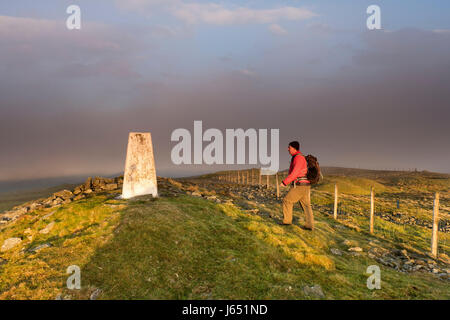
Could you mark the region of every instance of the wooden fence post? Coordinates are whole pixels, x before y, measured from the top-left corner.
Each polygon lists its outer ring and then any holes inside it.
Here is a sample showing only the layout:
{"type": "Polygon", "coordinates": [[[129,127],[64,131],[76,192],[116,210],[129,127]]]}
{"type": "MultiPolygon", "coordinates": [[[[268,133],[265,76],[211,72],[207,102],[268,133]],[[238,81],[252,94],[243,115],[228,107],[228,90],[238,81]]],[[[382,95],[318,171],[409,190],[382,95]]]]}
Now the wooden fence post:
{"type": "Polygon", "coordinates": [[[269,188],[269,175],[266,175],[266,186],[268,190],[269,188]]]}
{"type": "Polygon", "coordinates": [[[261,169],[259,169],[259,185],[260,187],[262,183],[261,179],[262,181],[261,169]]]}
{"type": "Polygon", "coordinates": [[[280,195],[279,183],[278,178],[278,173],[276,173],[276,185],[277,195],[277,199],[279,199],[280,195]]]}
{"type": "Polygon", "coordinates": [[[249,172],[247,169],[246,174],[246,184],[249,185],[249,172]]]}
{"type": "Polygon", "coordinates": [[[432,256],[436,258],[437,257],[438,245],[438,235],[439,215],[439,193],[435,192],[435,196],[433,208],[433,224],[432,233],[431,250],[432,256]]]}
{"type": "Polygon", "coordinates": [[[370,210],[370,233],[373,234],[374,224],[374,190],[372,186],[371,188],[371,193],[370,210]]]}
{"type": "Polygon", "coordinates": [[[338,190],[337,183],[335,184],[334,201],[334,208],[333,215],[335,220],[337,219],[337,215],[338,199],[338,190]]]}

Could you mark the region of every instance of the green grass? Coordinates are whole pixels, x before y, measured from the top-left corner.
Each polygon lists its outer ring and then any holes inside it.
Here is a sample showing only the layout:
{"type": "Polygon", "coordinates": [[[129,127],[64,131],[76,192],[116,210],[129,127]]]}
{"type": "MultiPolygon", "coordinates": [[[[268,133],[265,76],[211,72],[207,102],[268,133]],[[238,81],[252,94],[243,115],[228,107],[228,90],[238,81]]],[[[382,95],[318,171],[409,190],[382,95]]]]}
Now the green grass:
{"type": "MultiPolygon", "coordinates": [[[[367,290],[365,269],[370,265],[378,263],[365,256],[335,256],[330,254],[330,248],[348,249],[343,243],[347,238],[367,251],[371,240],[376,238],[388,247],[401,240],[417,242],[418,251],[427,245],[428,234],[397,230],[397,226],[387,222],[376,222],[381,235],[373,237],[366,234],[363,217],[356,217],[350,222],[361,224],[361,233],[349,227],[338,227],[341,223],[316,210],[316,231],[310,232],[299,227],[303,220],[296,218],[292,226],[282,227],[266,215],[249,214],[234,205],[217,204],[204,199],[186,196],[153,199],[142,197],[136,200],[113,200],[108,193],[63,206],[46,219],[42,218],[53,210],[46,209],[24,217],[5,228],[0,235],[0,243],[10,237],[23,237],[24,241],[16,248],[0,255],[7,262],[0,266],[0,299],[53,299],[60,293],[73,299],[87,299],[96,287],[102,290],[101,299],[312,299],[303,293],[303,287],[319,284],[328,299],[449,299],[450,295],[447,283],[431,275],[421,273],[403,274],[382,265],[382,290],[367,290]],[[81,267],[82,290],[65,290],[66,270],[69,265],[77,265],[81,267]],[[25,250],[43,243],[52,243],[51,247],[32,254],[25,250]],[[38,233],[53,220],[56,224],[49,234],[38,233]],[[391,229],[396,231],[382,233],[380,228],[391,229]]],[[[279,203],[260,208],[274,215],[280,215],[279,203]]]]}
{"type": "Polygon", "coordinates": [[[90,256],[111,237],[113,228],[119,221],[118,211],[106,206],[107,196],[98,196],[87,200],[83,200],[55,209],[47,209],[23,216],[16,221],[1,230],[0,237],[0,243],[11,237],[18,237],[23,239],[22,243],[11,250],[0,254],[1,259],[6,259],[6,263],[0,264],[0,299],[54,299],[61,289],[67,277],[65,273],[68,266],[75,264],[81,266],[88,262],[90,256]],[[36,253],[27,250],[48,242],[52,246],[41,250],[36,253]],[[39,231],[52,222],[56,223],[48,234],[41,234],[39,231]]]}
{"type": "Polygon", "coordinates": [[[374,180],[365,178],[355,177],[325,176],[322,182],[318,185],[316,189],[319,190],[334,193],[335,184],[338,183],[338,192],[348,194],[362,195],[370,193],[370,188],[374,186],[374,191],[378,193],[383,192],[395,192],[400,191],[394,187],[389,187],[382,184],[374,180]]]}

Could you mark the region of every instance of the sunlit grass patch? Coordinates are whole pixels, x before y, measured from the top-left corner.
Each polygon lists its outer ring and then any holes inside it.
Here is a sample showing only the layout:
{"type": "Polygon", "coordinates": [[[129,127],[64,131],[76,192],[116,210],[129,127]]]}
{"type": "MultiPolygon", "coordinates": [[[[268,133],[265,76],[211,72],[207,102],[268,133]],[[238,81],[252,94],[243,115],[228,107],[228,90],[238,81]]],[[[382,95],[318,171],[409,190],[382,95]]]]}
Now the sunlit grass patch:
{"type": "Polygon", "coordinates": [[[15,223],[3,230],[0,236],[0,244],[3,240],[14,236],[23,238],[21,245],[1,254],[2,258],[8,261],[0,267],[0,299],[54,299],[65,285],[67,267],[71,265],[83,266],[95,252],[97,248],[107,242],[111,236],[113,228],[119,220],[119,215],[115,213],[113,209],[99,205],[107,198],[103,197],[95,197],[55,209],[40,211],[22,223],[15,223]],[[55,225],[46,233],[40,233],[51,223],[55,225]],[[32,250],[43,245],[42,249],[34,251],[32,250]],[[50,214],[49,218],[43,218],[50,214]]]}

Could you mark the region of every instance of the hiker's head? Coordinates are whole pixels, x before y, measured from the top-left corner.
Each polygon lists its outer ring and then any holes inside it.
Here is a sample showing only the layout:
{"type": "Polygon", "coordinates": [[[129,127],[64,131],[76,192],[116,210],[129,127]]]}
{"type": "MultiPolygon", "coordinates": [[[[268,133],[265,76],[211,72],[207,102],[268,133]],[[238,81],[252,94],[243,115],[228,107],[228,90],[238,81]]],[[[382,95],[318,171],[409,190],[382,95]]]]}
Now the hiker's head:
{"type": "Polygon", "coordinates": [[[293,155],[299,151],[300,145],[298,141],[293,141],[289,143],[288,150],[291,155],[293,155]]]}

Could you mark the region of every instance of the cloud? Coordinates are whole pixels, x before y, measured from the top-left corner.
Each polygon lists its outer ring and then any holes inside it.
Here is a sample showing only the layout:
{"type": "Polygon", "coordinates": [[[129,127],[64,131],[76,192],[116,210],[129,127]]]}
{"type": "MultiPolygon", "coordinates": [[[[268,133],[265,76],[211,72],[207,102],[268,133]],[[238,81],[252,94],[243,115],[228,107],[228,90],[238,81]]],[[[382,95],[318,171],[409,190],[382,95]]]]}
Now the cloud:
{"type": "Polygon", "coordinates": [[[180,0],[117,0],[116,2],[119,8],[137,11],[150,16],[156,8],[162,9],[178,19],[188,24],[198,24],[203,23],[207,24],[220,25],[251,24],[251,23],[262,24],[275,23],[279,21],[288,20],[295,21],[307,19],[317,16],[317,14],[308,9],[288,6],[286,6],[270,9],[255,9],[239,6],[226,6],[222,4],[193,2],[187,3],[180,0]]]}
{"type": "Polygon", "coordinates": [[[314,24],[310,24],[306,27],[310,30],[319,33],[327,34],[333,32],[333,28],[329,25],[324,23],[312,23],[314,24]]]}
{"type": "MultiPolygon", "coordinates": [[[[20,18],[0,17],[0,123],[0,179],[58,176],[68,174],[113,174],[123,169],[128,131],[152,131],[158,175],[192,174],[196,170],[215,170],[219,168],[203,166],[173,166],[170,159],[170,134],[176,127],[192,130],[193,120],[204,120],[204,128],[280,128],[280,144],[299,139],[305,152],[317,155],[322,165],[378,167],[415,167],[449,172],[450,148],[446,148],[450,134],[449,117],[450,94],[449,89],[450,43],[446,34],[420,30],[405,30],[393,32],[366,32],[349,46],[333,50],[334,45],[320,41],[306,29],[300,40],[259,50],[257,54],[246,55],[231,45],[226,47],[225,64],[215,59],[222,67],[219,71],[208,67],[208,73],[202,73],[197,69],[185,71],[185,65],[192,63],[191,57],[177,47],[166,56],[149,57],[144,38],[129,29],[83,23],[82,33],[66,31],[64,22],[20,18]],[[146,70],[147,62],[151,58],[162,68],[146,70]],[[168,75],[162,79],[152,76],[164,69],[168,75]],[[343,64],[346,68],[338,69],[344,54],[349,57],[343,64]],[[319,72],[324,64],[336,71],[319,72]],[[307,65],[315,59],[324,63],[307,65]],[[137,69],[142,76],[133,74],[137,69]]],[[[285,168],[290,161],[286,153],[281,153],[281,162],[285,168]]]]}
{"type": "Polygon", "coordinates": [[[269,31],[276,35],[284,35],[288,33],[286,30],[279,25],[277,24],[271,24],[269,27],[269,31]]]}
{"type": "Polygon", "coordinates": [[[219,25],[244,24],[253,23],[263,24],[286,20],[299,20],[308,19],[317,15],[308,9],[292,7],[283,7],[272,9],[252,9],[244,7],[238,7],[230,9],[218,4],[189,3],[175,6],[171,10],[172,14],[179,19],[189,24],[203,23],[219,25]]]}
{"type": "Polygon", "coordinates": [[[240,68],[239,73],[247,76],[255,76],[256,74],[255,72],[249,69],[241,69],[240,68]]]}
{"type": "Polygon", "coordinates": [[[128,77],[132,74],[136,74],[126,60],[140,45],[134,37],[119,29],[98,23],[84,22],[81,30],[68,30],[63,21],[4,16],[0,16],[0,39],[2,46],[0,53],[0,58],[3,63],[0,67],[0,71],[7,73],[15,73],[15,68],[24,69],[28,72],[41,72],[40,77],[49,74],[57,74],[70,76],[73,70],[79,76],[85,75],[94,76],[97,70],[99,75],[105,75],[120,77],[128,77]]]}
{"type": "Polygon", "coordinates": [[[135,11],[148,10],[163,6],[171,5],[180,3],[180,0],[116,0],[115,2],[118,8],[126,10],[135,11]]]}
{"type": "Polygon", "coordinates": [[[434,30],[433,31],[433,32],[441,34],[449,34],[450,36],[450,29],[436,29],[434,30]]]}

